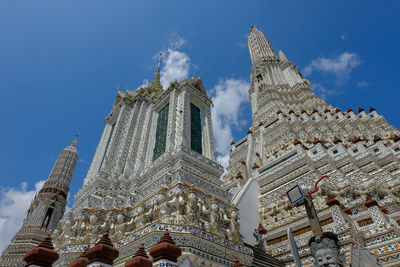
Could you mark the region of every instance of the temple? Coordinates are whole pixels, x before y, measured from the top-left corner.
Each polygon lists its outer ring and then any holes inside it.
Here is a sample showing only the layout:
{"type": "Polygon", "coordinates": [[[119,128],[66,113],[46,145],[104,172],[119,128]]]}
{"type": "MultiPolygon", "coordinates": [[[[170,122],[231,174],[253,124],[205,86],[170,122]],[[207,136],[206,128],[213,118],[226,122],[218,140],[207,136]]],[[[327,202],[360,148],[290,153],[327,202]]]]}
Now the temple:
{"type": "Polygon", "coordinates": [[[400,131],[390,124],[372,108],[367,111],[361,108],[356,112],[350,109],[344,111],[330,105],[315,95],[308,80],[304,79],[298,69],[280,50],[277,56],[266,36],[256,28],[252,26],[248,41],[252,65],[249,95],[252,112],[252,125],[243,138],[232,142],[228,172],[224,177],[225,188],[233,195],[232,204],[238,208],[241,217],[240,232],[246,243],[256,243],[252,234],[260,221],[267,231],[263,238],[267,252],[281,261],[289,265],[292,259],[286,232],[290,226],[299,246],[299,251],[303,266],[312,266],[313,262],[308,242],[312,235],[311,229],[304,209],[290,206],[284,193],[296,185],[304,186],[315,192],[312,196],[324,231],[331,231],[338,235],[348,263],[351,259],[351,247],[365,247],[378,256],[380,263],[396,267],[400,262],[399,214],[400,156],[400,131]]]}
{"type": "MultiPolygon", "coordinates": [[[[207,95],[200,78],[195,77],[173,82],[164,90],[160,83],[161,54],[153,81],[147,86],[134,91],[118,92],[113,106],[105,121],[105,127],[83,185],[74,198],[74,205],[69,213],[62,219],[52,235],[54,244],[60,255],[54,266],[66,266],[83,252],[87,245],[93,246],[104,232],[108,231],[110,238],[119,252],[119,256],[114,261],[114,265],[119,266],[129,257],[142,246],[146,250],[156,245],[165,230],[168,230],[178,246],[182,249],[182,254],[177,262],[178,266],[231,266],[237,257],[246,267],[253,263],[254,247],[250,245],[245,245],[239,232],[239,216],[237,208],[231,204],[231,194],[224,188],[220,178],[224,171],[222,166],[216,162],[216,156],[210,108],[213,102],[207,95]]],[[[262,252],[261,256],[280,266],[279,262],[262,252]]]]}
{"type": "Polygon", "coordinates": [[[303,266],[362,266],[354,262],[377,261],[384,266],[399,266],[400,262],[400,132],[371,107],[368,112],[361,108],[356,112],[351,109],[344,111],[330,105],[314,94],[309,81],[304,78],[295,64],[288,59],[282,51],[276,54],[266,36],[253,26],[248,41],[252,66],[249,96],[252,112],[252,124],[244,137],[231,143],[229,166],[224,174],[224,168],[217,162],[211,115],[212,99],[208,97],[200,76],[172,82],[166,89],[160,83],[161,52],[154,78],[150,84],[135,91],[117,92],[116,99],[105,121],[105,126],[81,190],[75,195],[73,208],[63,216],[69,185],[77,158],[75,146],[69,146],[62,151],[48,179],[33,201],[23,226],[1,257],[1,266],[16,266],[23,263],[24,254],[28,266],[68,266],[72,267],[97,266],[175,266],[184,267],[207,266],[293,266],[294,259],[303,266]],[[290,204],[285,194],[295,187],[300,192],[307,192],[308,209],[290,204]],[[298,247],[298,253],[290,252],[295,242],[298,247]],[[325,257],[328,251],[335,257],[325,257]],[[322,263],[314,262],[320,256],[322,263]],[[47,233],[51,234],[42,242],[47,233]]]}
{"type": "Polygon", "coordinates": [[[76,139],[68,146],[61,151],[48,178],[44,184],[41,190],[37,193],[30,206],[21,228],[13,238],[10,244],[4,251],[0,259],[0,266],[4,267],[9,266],[24,266],[23,258],[25,254],[41,242],[46,235],[52,233],[56,228],[64,213],[68,197],[69,187],[78,157],[78,153],[76,147],[76,139]]]}

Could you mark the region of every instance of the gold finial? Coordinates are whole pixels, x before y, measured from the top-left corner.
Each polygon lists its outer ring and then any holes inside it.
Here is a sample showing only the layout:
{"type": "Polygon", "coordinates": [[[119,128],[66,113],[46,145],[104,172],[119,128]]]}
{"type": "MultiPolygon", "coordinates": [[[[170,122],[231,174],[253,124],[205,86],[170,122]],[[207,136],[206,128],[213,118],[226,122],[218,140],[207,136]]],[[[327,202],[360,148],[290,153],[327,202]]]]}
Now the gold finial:
{"type": "Polygon", "coordinates": [[[77,143],[77,140],[79,136],[79,134],[76,134],[76,138],[73,140],[71,145],[75,147],[77,143]]]}
{"type": "Polygon", "coordinates": [[[117,87],[117,92],[120,92],[120,84],[118,84],[117,87]]]}
{"type": "Polygon", "coordinates": [[[192,79],[194,79],[196,74],[196,71],[195,71],[192,77],[192,79]]]}
{"type": "Polygon", "coordinates": [[[254,32],[256,30],[255,26],[251,26],[251,32],[254,32]]]}
{"type": "Polygon", "coordinates": [[[203,79],[202,78],[204,71],[202,71],[199,77],[199,79],[203,79]]]}

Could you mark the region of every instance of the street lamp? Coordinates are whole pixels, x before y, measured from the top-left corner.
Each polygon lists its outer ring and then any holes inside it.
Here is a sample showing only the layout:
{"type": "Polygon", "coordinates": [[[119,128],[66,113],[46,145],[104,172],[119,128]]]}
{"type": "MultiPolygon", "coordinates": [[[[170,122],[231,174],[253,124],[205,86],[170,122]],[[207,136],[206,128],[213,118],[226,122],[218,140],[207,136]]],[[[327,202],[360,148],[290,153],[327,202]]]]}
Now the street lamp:
{"type": "Polygon", "coordinates": [[[313,204],[311,196],[307,188],[303,188],[298,185],[297,185],[292,188],[285,193],[288,197],[291,204],[295,206],[300,206],[304,204],[308,218],[309,218],[310,223],[313,233],[315,236],[319,236],[323,233],[314,204],[313,204]]]}

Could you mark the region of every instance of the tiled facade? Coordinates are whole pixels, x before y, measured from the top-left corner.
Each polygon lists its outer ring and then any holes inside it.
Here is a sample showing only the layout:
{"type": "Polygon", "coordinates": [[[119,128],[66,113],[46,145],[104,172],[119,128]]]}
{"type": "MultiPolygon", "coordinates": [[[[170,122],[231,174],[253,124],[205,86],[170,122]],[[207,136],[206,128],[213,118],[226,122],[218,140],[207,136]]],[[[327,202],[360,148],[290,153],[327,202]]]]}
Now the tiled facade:
{"type": "MultiPolygon", "coordinates": [[[[249,37],[249,48],[253,66],[249,94],[253,115],[253,123],[245,137],[238,141],[232,142],[228,172],[225,176],[225,186],[233,195],[233,202],[238,207],[242,218],[249,213],[249,209],[258,209],[259,219],[269,232],[264,236],[267,251],[290,266],[291,262],[291,255],[286,236],[286,228],[291,227],[297,241],[304,266],[313,265],[307,242],[312,235],[304,208],[291,207],[282,195],[296,184],[304,185],[312,189],[319,178],[326,175],[330,178],[321,180],[319,191],[312,196],[325,232],[332,231],[337,234],[348,252],[348,261],[351,257],[350,252],[351,245],[357,244],[369,248],[377,254],[380,262],[388,266],[399,263],[397,256],[400,250],[396,247],[400,239],[399,217],[400,153],[400,132],[396,127],[391,125],[371,107],[367,113],[363,108],[356,112],[350,109],[343,111],[328,104],[313,93],[309,81],[305,80],[294,64],[280,51],[278,57],[263,33],[253,27],[249,37]],[[258,192],[252,207],[244,207],[241,203],[249,199],[254,192],[258,192]],[[336,199],[341,203],[329,207],[326,203],[328,199],[336,199]],[[249,184],[255,183],[259,187],[251,190],[249,184]],[[374,202],[370,208],[366,204],[369,199],[374,202]]],[[[247,233],[258,226],[255,221],[246,225],[241,223],[241,233],[247,233]]]]}

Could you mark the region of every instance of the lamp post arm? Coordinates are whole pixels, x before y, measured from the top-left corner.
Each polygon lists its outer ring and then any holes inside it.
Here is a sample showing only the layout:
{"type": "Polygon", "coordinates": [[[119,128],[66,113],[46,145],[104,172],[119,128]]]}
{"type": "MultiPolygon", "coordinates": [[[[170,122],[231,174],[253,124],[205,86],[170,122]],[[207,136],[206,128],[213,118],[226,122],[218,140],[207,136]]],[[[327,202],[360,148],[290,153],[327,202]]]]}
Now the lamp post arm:
{"type": "Polygon", "coordinates": [[[322,235],[323,232],[319,220],[315,207],[309,194],[307,194],[305,198],[304,204],[306,211],[307,215],[309,219],[313,234],[316,236],[318,236],[322,235]]]}

